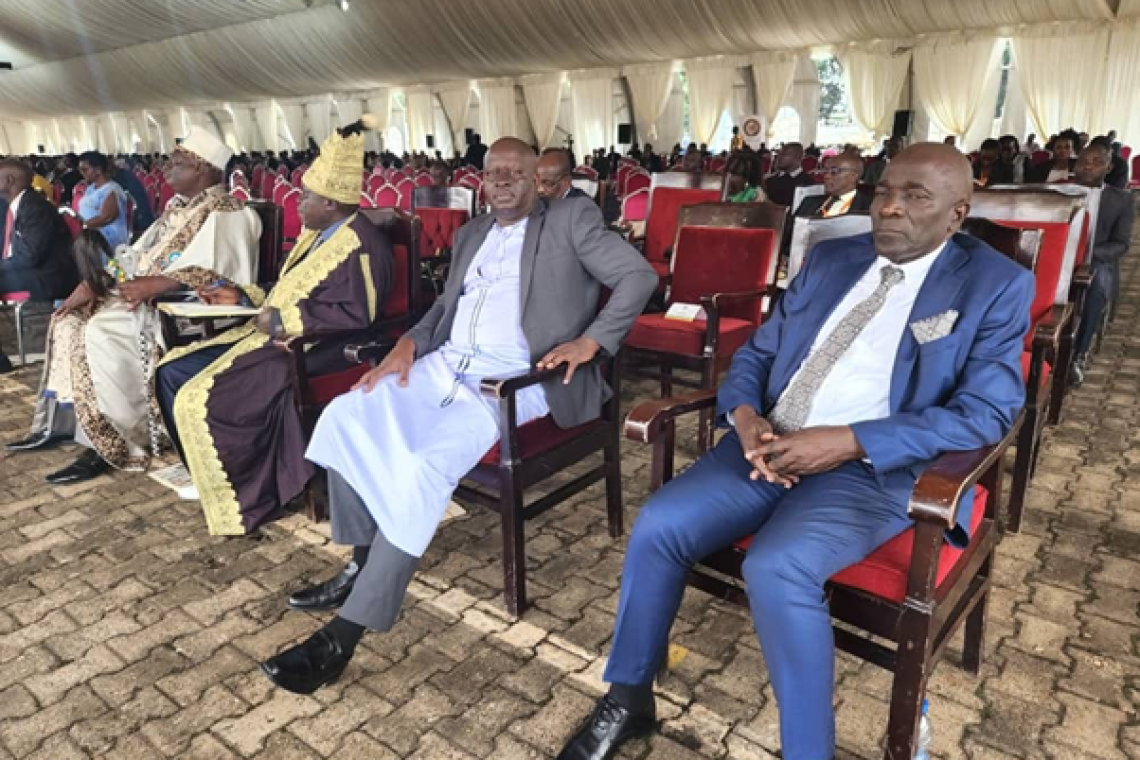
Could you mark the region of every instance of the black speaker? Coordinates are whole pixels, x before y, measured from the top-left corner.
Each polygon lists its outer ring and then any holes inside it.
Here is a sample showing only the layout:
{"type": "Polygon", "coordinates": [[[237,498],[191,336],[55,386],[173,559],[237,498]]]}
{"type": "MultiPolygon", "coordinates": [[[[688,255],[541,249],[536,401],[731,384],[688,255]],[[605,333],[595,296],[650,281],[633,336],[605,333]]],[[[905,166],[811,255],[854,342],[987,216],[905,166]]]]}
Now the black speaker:
{"type": "Polygon", "coordinates": [[[13,65],[9,62],[0,62],[0,70],[13,70],[13,65]]]}
{"type": "Polygon", "coordinates": [[[38,150],[37,152],[40,154],[45,154],[46,150],[44,145],[41,144],[37,146],[38,150]]]}
{"type": "Polygon", "coordinates": [[[475,130],[472,128],[465,128],[464,133],[464,139],[466,144],[472,144],[475,133],[475,130]]]}
{"type": "Polygon", "coordinates": [[[426,145],[427,149],[434,149],[435,145],[434,136],[432,135],[426,135],[426,145]]]}
{"type": "Polygon", "coordinates": [[[618,135],[617,142],[621,145],[628,145],[632,143],[632,125],[628,123],[618,124],[618,135]]]}
{"type": "Polygon", "coordinates": [[[897,110],[895,113],[892,132],[892,137],[910,137],[913,126],[914,110],[897,110]]]}

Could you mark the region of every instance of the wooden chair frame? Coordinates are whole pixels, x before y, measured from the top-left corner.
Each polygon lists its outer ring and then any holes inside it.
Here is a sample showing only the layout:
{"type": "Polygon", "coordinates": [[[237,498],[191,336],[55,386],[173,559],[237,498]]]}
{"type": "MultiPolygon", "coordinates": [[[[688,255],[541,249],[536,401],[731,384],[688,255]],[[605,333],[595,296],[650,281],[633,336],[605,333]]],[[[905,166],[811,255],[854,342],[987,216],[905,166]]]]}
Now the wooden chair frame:
{"type": "MultiPolygon", "coordinates": [[[[1002,488],[1003,456],[1018,434],[1024,416],[1020,414],[1009,432],[999,444],[975,451],[952,453],[939,457],[917,482],[907,511],[915,523],[914,543],[904,601],[896,602],[853,588],[835,584],[827,585],[827,597],[833,619],[844,626],[834,626],[836,647],[894,673],[884,759],[913,757],[927,680],[956,631],[964,626],[963,668],[976,675],[983,663],[985,629],[994,558],[1004,523],[1002,488]],[[946,530],[955,525],[961,499],[979,483],[988,490],[984,517],[949,576],[937,585],[938,562],[946,530]]],[[[645,403],[632,410],[624,427],[627,438],[653,445],[652,490],[672,478],[675,421],[682,415],[715,409],[716,393],[706,389],[696,394],[645,403]]],[[[690,573],[688,584],[719,598],[748,608],[748,600],[741,570],[745,552],[733,546],[703,559],[690,573]]]]}

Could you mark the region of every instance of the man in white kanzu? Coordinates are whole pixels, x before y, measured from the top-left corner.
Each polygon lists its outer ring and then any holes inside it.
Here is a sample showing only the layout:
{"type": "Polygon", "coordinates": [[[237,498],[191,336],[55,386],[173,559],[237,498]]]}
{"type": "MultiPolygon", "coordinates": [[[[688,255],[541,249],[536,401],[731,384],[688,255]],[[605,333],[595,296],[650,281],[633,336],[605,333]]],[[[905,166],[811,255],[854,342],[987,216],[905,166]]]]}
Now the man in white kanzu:
{"type": "Polygon", "coordinates": [[[430,543],[459,480],[469,472],[499,439],[498,404],[480,394],[479,381],[566,365],[566,372],[518,394],[518,424],[550,414],[560,427],[572,427],[596,418],[610,394],[597,365],[584,366],[601,351],[613,356],[657,285],[657,275],[642,256],[618,236],[604,229],[599,208],[586,197],[542,201],[536,196],[536,156],[529,146],[515,138],[497,140],[486,157],[485,186],[493,213],[475,218],[458,232],[453,247],[453,262],[445,292],[426,315],[354,389],[331,404],[318,423],[307,457],[328,470],[333,540],[354,547],[352,562],[333,579],[292,595],[289,606],[308,611],[340,609],[338,616],[306,641],[265,662],[261,668],[274,683],[295,693],[310,693],[340,677],[365,629],[386,631],[394,624],[418,560],[430,543]],[[597,310],[602,285],[612,292],[603,309],[597,310]]]}

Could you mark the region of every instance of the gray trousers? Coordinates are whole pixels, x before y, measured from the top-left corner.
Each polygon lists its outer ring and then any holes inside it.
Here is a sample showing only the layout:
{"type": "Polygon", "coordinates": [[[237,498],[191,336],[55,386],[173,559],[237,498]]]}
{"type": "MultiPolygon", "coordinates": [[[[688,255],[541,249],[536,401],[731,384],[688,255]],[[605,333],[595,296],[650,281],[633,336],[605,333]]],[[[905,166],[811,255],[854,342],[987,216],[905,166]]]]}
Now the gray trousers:
{"type": "Polygon", "coordinates": [[[339,473],[329,469],[328,480],[332,537],[337,544],[356,546],[371,546],[369,557],[345,603],[338,613],[340,617],[372,630],[388,631],[396,622],[409,584],[419,563],[419,558],[408,554],[390,544],[379,529],[361,498],[339,473]]]}

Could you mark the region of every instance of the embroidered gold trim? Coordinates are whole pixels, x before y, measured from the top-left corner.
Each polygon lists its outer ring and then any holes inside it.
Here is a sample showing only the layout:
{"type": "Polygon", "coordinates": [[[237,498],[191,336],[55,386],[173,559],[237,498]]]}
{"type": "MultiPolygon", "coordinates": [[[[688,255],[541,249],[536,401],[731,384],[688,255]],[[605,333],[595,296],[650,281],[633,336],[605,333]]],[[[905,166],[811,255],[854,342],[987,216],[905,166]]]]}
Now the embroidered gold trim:
{"type": "MultiPolygon", "coordinates": [[[[310,297],[315,289],[354,252],[361,248],[362,242],[351,225],[355,219],[355,213],[326,241],[316,251],[291,268],[287,265],[286,273],[271,292],[264,306],[278,309],[287,335],[294,336],[304,334],[304,326],[299,303],[310,297]]],[[[305,238],[304,234],[293,253],[302,248],[301,243],[305,238]]]]}
{"type": "Polygon", "coordinates": [[[266,290],[255,284],[240,286],[247,298],[248,297],[255,307],[260,307],[264,302],[267,296],[266,290]]]}
{"type": "Polygon", "coordinates": [[[370,322],[376,319],[377,295],[375,285],[372,275],[370,258],[369,254],[363,253],[359,256],[361,265],[362,274],[366,292],[367,304],[367,313],[370,322]]]}
{"type": "Polygon", "coordinates": [[[178,347],[166,353],[159,363],[158,367],[182,358],[206,347],[227,344],[235,344],[256,331],[255,325],[250,322],[235,327],[209,339],[200,340],[185,346],[178,347]]]}
{"type": "MultiPolygon", "coordinates": [[[[229,369],[238,358],[265,345],[266,337],[258,333],[248,334],[232,348],[183,386],[175,399],[174,414],[182,440],[186,462],[201,501],[209,533],[213,535],[244,535],[245,531],[236,492],[225,472],[209,427],[207,416],[207,405],[216,377],[229,369]]],[[[209,342],[197,343],[196,347],[219,343],[226,333],[209,342]]],[[[246,326],[238,329],[253,329],[246,326]]]]}

